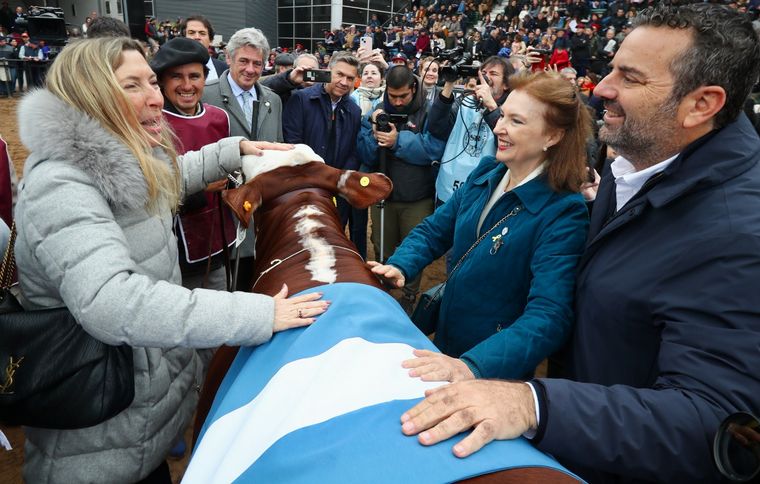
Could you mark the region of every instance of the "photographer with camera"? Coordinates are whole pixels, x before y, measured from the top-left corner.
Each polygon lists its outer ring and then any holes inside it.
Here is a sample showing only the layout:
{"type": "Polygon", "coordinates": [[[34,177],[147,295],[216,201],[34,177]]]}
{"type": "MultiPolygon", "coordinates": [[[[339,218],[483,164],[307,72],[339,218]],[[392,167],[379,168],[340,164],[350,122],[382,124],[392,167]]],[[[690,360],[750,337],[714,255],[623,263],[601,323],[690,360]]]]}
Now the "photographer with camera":
{"type": "MultiPolygon", "coordinates": [[[[376,254],[380,254],[380,247],[382,243],[384,259],[390,256],[395,248],[412,229],[433,211],[433,201],[435,177],[433,162],[441,159],[446,141],[435,137],[427,130],[427,107],[421,80],[406,66],[395,66],[386,74],[386,91],[382,101],[373,112],[363,118],[357,142],[357,153],[360,160],[372,169],[381,171],[393,181],[394,189],[384,208],[384,224],[382,241],[380,235],[380,209],[372,206],[371,213],[373,227],[371,236],[376,254]]],[[[419,276],[404,287],[404,294],[401,303],[406,310],[411,311],[419,289],[419,276]]]]}
{"type": "Polygon", "coordinates": [[[445,83],[440,94],[434,102],[430,112],[431,120],[429,129],[434,136],[447,140],[436,182],[437,205],[446,202],[457,188],[461,186],[483,156],[495,154],[496,149],[493,140],[493,131],[500,116],[499,108],[508,96],[508,79],[514,72],[512,66],[503,58],[495,56],[487,59],[477,71],[479,83],[472,91],[465,90],[462,96],[457,99],[453,96],[454,83],[461,75],[461,71],[466,71],[473,66],[444,66],[441,73],[445,83]]]}

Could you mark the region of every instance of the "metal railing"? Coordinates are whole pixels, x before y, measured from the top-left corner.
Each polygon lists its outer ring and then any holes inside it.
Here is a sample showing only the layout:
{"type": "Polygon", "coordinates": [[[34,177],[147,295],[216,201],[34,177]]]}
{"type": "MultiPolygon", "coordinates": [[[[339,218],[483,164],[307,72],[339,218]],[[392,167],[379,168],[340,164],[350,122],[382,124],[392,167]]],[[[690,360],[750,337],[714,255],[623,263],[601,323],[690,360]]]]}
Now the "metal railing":
{"type": "Polygon", "coordinates": [[[52,61],[46,60],[34,60],[12,59],[5,58],[0,60],[0,97],[10,97],[18,91],[20,93],[33,87],[42,86],[49,66],[52,61]]]}

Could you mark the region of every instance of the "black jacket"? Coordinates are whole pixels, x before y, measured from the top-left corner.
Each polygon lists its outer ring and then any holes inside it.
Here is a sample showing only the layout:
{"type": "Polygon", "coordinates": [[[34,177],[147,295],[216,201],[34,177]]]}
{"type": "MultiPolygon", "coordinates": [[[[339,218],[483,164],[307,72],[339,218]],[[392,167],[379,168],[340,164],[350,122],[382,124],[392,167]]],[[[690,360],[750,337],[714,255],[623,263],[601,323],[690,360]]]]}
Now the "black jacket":
{"type": "Polygon", "coordinates": [[[615,184],[609,168],[604,175],[593,210],[587,247],[580,263],[576,294],[576,328],[572,338],[566,376],[572,380],[546,379],[538,381],[545,391],[544,435],[538,446],[591,482],[622,482],[650,480],[669,482],[715,482],[721,480],[712,459],[712,442],[721,419],[741,409],[760,416],[760,308],[757,291],[760,274],[760,139],[743,113],[738,120],[695,141],[621,209],[615,213],[615,184]]]}

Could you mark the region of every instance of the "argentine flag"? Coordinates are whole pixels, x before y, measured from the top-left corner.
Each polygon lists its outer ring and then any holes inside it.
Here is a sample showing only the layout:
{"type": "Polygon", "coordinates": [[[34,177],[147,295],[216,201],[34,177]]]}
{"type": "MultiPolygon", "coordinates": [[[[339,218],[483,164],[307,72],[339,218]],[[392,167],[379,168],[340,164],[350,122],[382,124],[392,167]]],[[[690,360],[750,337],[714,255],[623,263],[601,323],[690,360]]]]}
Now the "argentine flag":
{"type": "Polygon", "coordinates": [[[450,482],[498,470],[527,466],[548,467],[568,472],[552,458],[535,449],[524,439],[494,442],[468,458],[460,459],[451,454],[452,439],[427,448],[401,432],[400,415],[422,399],[425,390],[443,384],[410,378],[400,362],[411,357],[414,348],[436,349],[428,339],[418,331],[391,296],[371,286],[352,283],[339,283],[319,287],[304,292],[323,291],[325,299],[332,301],[330,309],[311,326],[278,333],[267,343],[257,347],[241,348],[218,392],[183,480],[185,484],[247,482],[270,483],[435,483],[450,482]]]}

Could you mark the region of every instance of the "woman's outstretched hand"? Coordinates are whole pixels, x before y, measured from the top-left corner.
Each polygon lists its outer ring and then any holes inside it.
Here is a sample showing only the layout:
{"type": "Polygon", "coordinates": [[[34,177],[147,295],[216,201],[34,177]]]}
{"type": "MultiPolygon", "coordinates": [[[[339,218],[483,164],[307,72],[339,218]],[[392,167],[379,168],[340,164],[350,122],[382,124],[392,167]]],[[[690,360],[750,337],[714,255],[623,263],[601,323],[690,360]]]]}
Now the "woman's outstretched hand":
{"type": "Polygon", "coordinates": [[[390,265],[384,265],[374,261],[368,261],[367,264],[370,268],[371,272],[378,276],[388,285],[395,288],[400,288],[404,287],[405,281],[405,277],[397,267],[390,265]]]}
{"type": "Polygon", "coordinates": [[[319,292],[288,298],[288,287],[284,283],[279,293],[274,296],[275,303],[274,316],[273,332],[277,332],[293,328],[309,325],[316,321],[315,317],[325,312],[330,305],[330,301],[324,301],[320,300],[323,294],[319,292]]]}
{"type": "Polygon", "coordinates": [[[294,145],[285,143],[279,143],[260,141],[252,141],[244,140],[240,142],[240,151],[241,155],[250,155],[261,156],[263,150],[272,150],[285,151],[294,149],[294,145]]]}
{"type": "Polygon", "coordinates": [[[416,358],[403,361],[401,366],[409,370],[409,376],[414,377],[418,377],[423,381],[443,381],[454,382],[474,379],[475,377],[473,373],[467,365],[461,359],[455,358],[439,353],[427,350],[415,349],[413,353],[416,358]]]}

